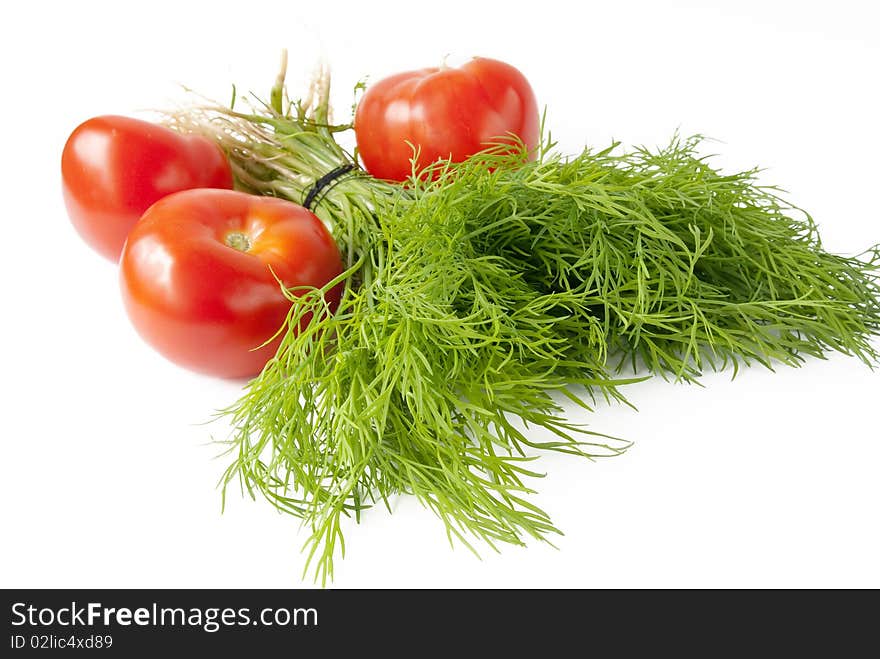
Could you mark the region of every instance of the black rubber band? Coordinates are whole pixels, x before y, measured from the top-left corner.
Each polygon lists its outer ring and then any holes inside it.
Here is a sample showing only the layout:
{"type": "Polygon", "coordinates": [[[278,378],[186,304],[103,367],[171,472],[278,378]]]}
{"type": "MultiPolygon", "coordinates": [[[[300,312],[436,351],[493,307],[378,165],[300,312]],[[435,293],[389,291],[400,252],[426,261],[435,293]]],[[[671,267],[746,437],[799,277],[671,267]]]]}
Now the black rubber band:
{"type": "Polygon", "coordinates": [[[307,194],[302,205],[307,209],[311,210],[311,206],[314,202],[321,191],[340,177],[354,169],[355,165],[350,163],[338,167],[317,179],[307,194]]]}

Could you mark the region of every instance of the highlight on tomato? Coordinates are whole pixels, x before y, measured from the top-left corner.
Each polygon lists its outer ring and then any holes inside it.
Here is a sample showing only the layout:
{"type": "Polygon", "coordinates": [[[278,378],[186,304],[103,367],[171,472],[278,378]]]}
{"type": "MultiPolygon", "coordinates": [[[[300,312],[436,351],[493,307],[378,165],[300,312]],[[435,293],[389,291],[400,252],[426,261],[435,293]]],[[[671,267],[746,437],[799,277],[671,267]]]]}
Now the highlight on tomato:
{"type": "MultiPolygon", "coordinates": [[[[120,281],[125,308],[136,330],[151,346],[174,363],[195,371],[226,378],[255,376],[276,352],[281,339],[279,332],[292,305],[279,286],[322,288],[342,272],[343,266],[336,243],[320,219],[305,208],[288,201],[233,191],[204,189],[179,192],[166,197],[152,206],[132,229],[120,259],[120,281]]],[[[331,311],[336,309],[343,289],[340,283],[324,295],[331,311]]]]}
{"type": "Polygon", "coordinates": [[[233,178],[229,164],[220,148],[206,137],[194,135],[182,135],[162,126],[127,117],[107,115],[89,119],[77,127],[66,142],[62,155],[62,178],[63,194],[69,217],[77,231],[90,246],[108,259],[118,261],[126,237],[139,218],[152,204],[171,193],[194,188],[232,188],[233,178]]]}
{"type": "Polygon", "coordinates": [[[440,159],[461,161],[495,143],[512,140],[514,136],[523,142],[533,157],[540,138],[540,119],[535,95],[525,76],[513,66],[494,59],[474,58],[459,68],[442,67],[414,70],[391,76],[371,85],[358,104],[354,125],[359,154],[367,171],[377,178],[402,181],[412,175],[414,148],[418,150],[417,171],[440,159]]]}

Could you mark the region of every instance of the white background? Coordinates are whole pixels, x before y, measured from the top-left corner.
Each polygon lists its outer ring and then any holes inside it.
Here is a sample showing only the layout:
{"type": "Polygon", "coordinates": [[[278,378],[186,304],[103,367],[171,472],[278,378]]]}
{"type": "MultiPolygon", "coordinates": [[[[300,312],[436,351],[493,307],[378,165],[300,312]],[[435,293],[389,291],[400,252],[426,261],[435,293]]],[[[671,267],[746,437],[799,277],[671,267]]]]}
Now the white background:
{"type": "MultiPolygon", "coordinates": [[[[291,82],[302,81],[322,54],[333,66],[340,120],[346,116],[356,80],[436,63],[444,56],[488,55],[511,62],[530,78],[555,134],[567,152],[615,139],[652,145],[665,142],[675,129],[714,136],[725,167],[768,166],[764,181],[780,184],[818,219],[828,249],[853,254],[880,240],[878,203],[880,23],[875,2],[443,2],[286,2],[265,5],[255,2],[56,3],[12,3],[5,9],[0,36],[3,216],[2,245],[2,423],[0,433],[0,587],[294,587],[302,585],[299,547],[306,538],[294,521],[235,495],[223,516],[215,484],[225,465],[206,442],[221,429],[196,425],[238,396],[238,385],[194,376],[164,361],[142,343],[128,324],[118,296],[115,267],[86,248],[66,220],[59,185],[60,152],[70,130],[91,115],[164,107],[186,101],[178,83],[226,101],[232,82],[265,96],[274,78],[279,48],[291,49],[291,82]]],[[[628,455],[592,464],[561,456],[546,456],[537,499],[566,533],[555,549],[537,544],[477,560],[462,548],[449,550],[441,524],[411,500],[399,501],[393,517],[378,509],[347,529],[348,557],[336,565],[338,587],[683,587],[880,586],[879,374],[846,357],[809,361],[802,369],[750,370],[731,382],[728,373],[704,377],[705,388],[653,381],[628,390],[639,411],[603,406],[589,420],[595,429],[637,440],[628,455]]]]}

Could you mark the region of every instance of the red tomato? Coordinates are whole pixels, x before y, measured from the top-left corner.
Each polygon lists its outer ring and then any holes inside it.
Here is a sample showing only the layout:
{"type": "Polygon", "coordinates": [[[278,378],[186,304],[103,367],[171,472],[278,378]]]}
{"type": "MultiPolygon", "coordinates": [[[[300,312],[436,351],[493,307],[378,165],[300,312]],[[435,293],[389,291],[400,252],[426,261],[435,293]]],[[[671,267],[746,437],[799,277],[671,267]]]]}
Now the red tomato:
{"type": "Polygon", "coordinates": [[[359,103],[355,118],[355,130],[359,153],[367,170],[378,178],[402,181],[411,175],[413,151],[410,144],[420,149],[418,164],[419,169],[439,159],[462,160],[486,148],[489,143],[515,135],[532,151],[537,146],[540,135],[540,123],[535,96],[526,78],[515,68],[498,60],[475,58],[460,68],[429,68],[397,74],[371,85],[359,103]]]}
{"type": "MultiPolygon", "coordinates": [[[[152,206],[132,229],[120,259],[120,280],[125,307],[134,325],[142,337],[168,359],[191,370],[227,378],[256,375],[277,350],[281,337],[259,348],[281,328],[292,303],[283,294],[276,277],[288,287],[301,286],[321,287],[342,272],[342,263],[336,243],[319,218],[301,206],[280,199],[256,196],[234,191],[201,189],[180,192],[166,197],[152,206]]],[[[324,297],[333,309],[338,302],[343,288],[339,284],[324,297]]]]}
{"type": "Polygon", "coordinates": [[[70,219],[77,230],[88,244],[107,258],[117,261],[128,233],[143,213],[154,203],[170,193],[193,188],[231,188],[233,183],[230,166],[220,148],[205,137],[181,135],[167,128],[147,122],[120,116],[100,116],[86,121],[75,129],[65,145],[62,156],[62,178],[64,198],[70,219]]]}

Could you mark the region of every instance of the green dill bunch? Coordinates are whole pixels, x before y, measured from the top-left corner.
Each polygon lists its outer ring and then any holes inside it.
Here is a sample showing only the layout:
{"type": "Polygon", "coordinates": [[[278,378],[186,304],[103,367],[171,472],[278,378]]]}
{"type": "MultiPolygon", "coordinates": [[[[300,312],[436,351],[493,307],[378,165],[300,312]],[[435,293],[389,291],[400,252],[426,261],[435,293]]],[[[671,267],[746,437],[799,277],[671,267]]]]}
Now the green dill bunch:
{"type": "Polygon", "coordinates": [[[474,231],[481,231],[480,248],[486,254],[500,255],[536,289],[579,300],[559,331],[575,343],[582,332],[593,332],[598,321],[611,352],[635,367],[685,380],[695,379],[707,366],[713,369],[757,362],[770,367],[776,362],[798,366],[806,355],[821,356],[831,349],[854,356],[871,365],[879,358],[873,342],[880,330],[880,249],[869,250],[867,260],[826,253],[810,216],[782,200],[775,188],[758,185],[755,171],[722,175],[698,155],[701,137],[674,139],[669,146],[654,153],[644,149],[618,154],[613,148],[565,159],[545,152],[539,162],[525,163],[501,154],[488,155],[493,167],[454,167],[433,186],[433,194],[454,196],[460,211],[470,216],[474,231]]]}
{"type": "Polygon", "coordinates": [[[233,483],[303,521],[309,531],[309,562],[322,582],[332,577],[334,556],[344,553],[343,520],[401,493],[414,495],[443,520],[450,540],[521,544],[529,537],[545,539],[557,531],[547,515],[528,500],[535,450],[545,449],[589,457],[619,453],[626,444],[568,423],[558,400],[565,395],[587,408],[596,396],[623,400],[605,366],[609,356],[662,375],[694,381],[704,369],[751,362],[799,364],[805,356],[839,350],[875,364],[878,356],[872,342],[880,328],[880,252],[867,261],[825,253],[811,219],[780,199],[775,189],[758,185],[754,170],[725,176],[698,155],[701,138],[674,139],[666,149],[618,153],[616,147],[563,159],[546,142],[534,163],[506,144],[460,164],[438,163],[428,174],[401,187],[368,177],[334,139],[340,128],[326,124],[326,92],[315,111],[300,102],[282,112],[279,94],[262,110],[247,114],[220,107],[187,110],[171,119],[178,129],[212,136],[228,155],[240,188],[303,203],[307,200],[332,231],[346,259],[345,294],[334,315],[324,308],[320,291],[288,291],[292,307],[277,355],[224,415],[231,428],[223,492],[233,483]],[[295,331],[307,316],[313,319],[304,331],[295,331]],[[328,171],[341,174],[328,184],[328,171]]]}

